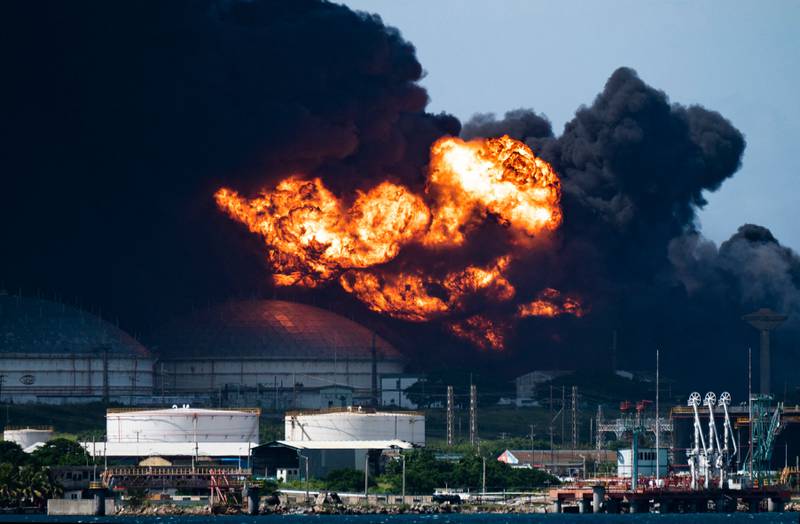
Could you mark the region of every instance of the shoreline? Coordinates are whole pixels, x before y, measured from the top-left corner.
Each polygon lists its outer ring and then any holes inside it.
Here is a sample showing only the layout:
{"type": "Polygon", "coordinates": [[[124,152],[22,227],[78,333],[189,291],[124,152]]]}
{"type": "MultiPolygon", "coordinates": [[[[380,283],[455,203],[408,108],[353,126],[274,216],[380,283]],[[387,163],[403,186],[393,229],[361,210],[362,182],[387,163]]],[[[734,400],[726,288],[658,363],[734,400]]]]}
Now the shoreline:
{"type": "MultiPolygon", "coordinates": [[[[429,505],[423,504],[404,506],[329,505],[317,506],[277,506],[260,508],[258,515],[391,515],[474,514],[556,514],[545,504],[522,504],[513,506],[484,504],[478,505],[442,503],[429,505]]],[[[165,504],[135,508],[122,507],[112,516],[200,516],[223,515],[248,515],[246,509],[236,507],[180,506],[165,504]]],[[[800,513],[800,502],[788,503],[783,513],[800,513]]],[[[561,514],[579,514],[576,506],[561,514]]],[[[746,507],[742,506],[732,513],[747,513],[746,507]]],[[[699,513],[680,513],[686,515],[703,514],[699,513]]]]}

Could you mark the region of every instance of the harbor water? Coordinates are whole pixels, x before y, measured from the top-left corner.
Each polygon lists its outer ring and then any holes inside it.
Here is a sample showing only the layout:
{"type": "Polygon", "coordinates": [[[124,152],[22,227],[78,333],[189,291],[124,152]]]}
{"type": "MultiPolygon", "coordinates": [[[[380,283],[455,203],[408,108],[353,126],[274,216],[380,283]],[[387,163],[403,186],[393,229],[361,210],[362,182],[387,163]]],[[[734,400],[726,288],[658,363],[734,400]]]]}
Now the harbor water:
{"type": "Polygon", "coordinates": [[[318,515],[246,516],[136,516],[114,517],[50,517],[42,515],[0,515],[0,523],[19,522],[31,524],[42,523],[66,523],[97,524],[108,523],[131,524],[348,524],[532,524],[540,523],[549,524],[689,524],[694,523],[707,524],[798,524],[800,513],[785,513],[760,513],[756,514],[742,513],[721,514],[711,513],[679,514],[621,514],[617,515],[537,514],[514,515],[504,514],[474,514],[398,515],[318,515]]]}

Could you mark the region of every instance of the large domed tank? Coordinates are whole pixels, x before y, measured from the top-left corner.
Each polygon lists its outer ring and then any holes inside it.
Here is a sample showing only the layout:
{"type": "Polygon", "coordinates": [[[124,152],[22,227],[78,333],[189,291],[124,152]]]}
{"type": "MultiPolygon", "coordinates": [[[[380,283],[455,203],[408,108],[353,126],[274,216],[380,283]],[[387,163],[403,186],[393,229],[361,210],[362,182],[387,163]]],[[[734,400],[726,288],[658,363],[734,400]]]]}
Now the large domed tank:
{"type": "Polygon", "coordinates": [[[135,339],[117,327],[99,317],[62,303],[38,298],[15,296],[0,292],[0,368],[6,376],[2,392],[4,401],[49,403],[86,402],[105,400],[128,403],[139,397],[152,395],[153,377],[153,361],[149,352],[135,339]]]}
{"type": "Polygon", "coordinates": [[[228,302],[192,313],[169,324],[154,337],[154,348],[161,358],[156,371],[157,386],[177,395],[203,395],[241,405],[251,402],[278,409],[289,407],[323,407],[347,405],[360,400],[368,402],[371,391],[373,360],[377,375],[401,373],[403,366],[402,356],[390,343],[363,325],[325,309],[289,301],[249,299],[228,302]]]}

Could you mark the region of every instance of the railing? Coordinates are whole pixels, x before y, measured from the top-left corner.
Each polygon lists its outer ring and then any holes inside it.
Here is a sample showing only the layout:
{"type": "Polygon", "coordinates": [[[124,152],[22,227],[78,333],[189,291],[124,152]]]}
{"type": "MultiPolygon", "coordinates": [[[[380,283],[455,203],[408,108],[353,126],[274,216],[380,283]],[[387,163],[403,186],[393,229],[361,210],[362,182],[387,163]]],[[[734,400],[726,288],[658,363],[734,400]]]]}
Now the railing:
{"type": "Polygon", "coordinates": [[[106,471],[107,476],[209,476],[213,475],[230,476],[248,476],[252,474],[251,468],[235,468],[204,466],[179,466],[129,467],[111,466],[106,471]]]}
{"type": "Polygon", "coordinates": [[[364,414],[386,414],[390,415],[394,414],[406,416],[421,416],[425,414],[419,411],[393,410],[381,410],[373,407],[359,406],[351,406],[347,407],[335,407],[315,409],[297,410],[290,410],[285,412],[286,416],[314,415],[319,414],[345,413],[364,414]]]}
{"type": "MultiPolygon", "coordinates": [[[[124,413],[159,410],[170,410],[174,409],[176,412],[180,412],[184,409],[179,405],[176,409],[171,406],[155,407],[125,407],[107,408],[107,414],[124,413]]],[[[216,411],[244,412],[249,413],[253,413],[259,416],[261,415],[261,408],[244,408],[214,407],[210,407],[208,408],[187,408],[190,409],[204,409],[216,411]]]]}

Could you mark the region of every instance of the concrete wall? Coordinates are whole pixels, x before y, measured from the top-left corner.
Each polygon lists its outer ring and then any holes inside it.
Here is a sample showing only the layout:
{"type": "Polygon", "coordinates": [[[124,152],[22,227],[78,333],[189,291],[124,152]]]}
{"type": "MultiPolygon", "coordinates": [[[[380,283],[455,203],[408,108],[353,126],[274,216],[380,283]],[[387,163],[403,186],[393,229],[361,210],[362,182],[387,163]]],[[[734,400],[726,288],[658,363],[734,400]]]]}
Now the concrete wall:
{"type": "MultiPolygon", "coordinates": [[[[94,499],[49,499],[47,502],[47,515],[58,516],[82,516],[95,514],[96,503],[94,499]]],[[[105,500],[105,515],[114,515],[116,511],[115,501],[112,498],[105,500]]]]}
{"type": "MultiPolygon", "coordinates": [[[[318,388],[336,386],[370,389],[372,381],[372,360],[324,359],[187,359],[160,361],[156,367],[156,388],[158,392],[163,388],[167,392],[215,392],[227,385],[237,385],[262,388],[266,391],[291,388],[296,384],[302,384],[302,388],[318,388]]],[[[403,369],[402,363],[398,361],[378,360],[377,371],[379,375],[401,373],[403,369]]]]}
{"type": "MultiPolygon", "coordinates": [[[[21,354],[7,353],[0,355],[0,368],[6,376],[2,391],[4,400],[19,403],[56,403],[83,402],[102,399],[104,393],[105,375],[103,354],[21,354]]],[[[111,400],[128,404],[133,396],[153,394],[153,360],[146,358],[109,354],[107,362],[108,392],[111,400]]]]}

